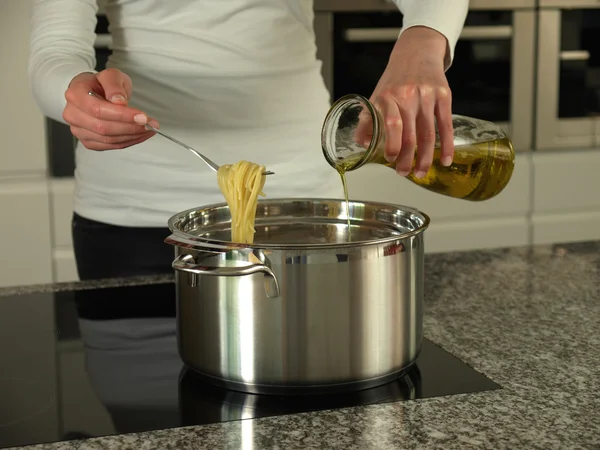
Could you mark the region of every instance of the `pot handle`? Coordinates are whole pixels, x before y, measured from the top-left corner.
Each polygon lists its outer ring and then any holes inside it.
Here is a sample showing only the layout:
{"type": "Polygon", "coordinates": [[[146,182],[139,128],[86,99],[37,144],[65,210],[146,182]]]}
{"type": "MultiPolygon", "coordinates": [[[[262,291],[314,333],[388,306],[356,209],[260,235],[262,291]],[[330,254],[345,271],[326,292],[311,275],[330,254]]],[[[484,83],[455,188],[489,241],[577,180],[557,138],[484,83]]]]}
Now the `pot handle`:
{"type": "Polygon", "coordinates": [[[187,273],[191,275],[190,280],[190,285],[195,286],[195,280],[197,275],[210,276],[220,276],[229,277],[249,275],[259,273],[263,273],[264,277],[266,294],[268,298],[275,298],[280,296],[280,289],[278,281],[272,269],[263,264],[255,264],[239,267],[218,267],[201,265],[196,263],[192,255],[187,254],[180,255],[172,262],[172,268],[178,271],[187,273]]]}

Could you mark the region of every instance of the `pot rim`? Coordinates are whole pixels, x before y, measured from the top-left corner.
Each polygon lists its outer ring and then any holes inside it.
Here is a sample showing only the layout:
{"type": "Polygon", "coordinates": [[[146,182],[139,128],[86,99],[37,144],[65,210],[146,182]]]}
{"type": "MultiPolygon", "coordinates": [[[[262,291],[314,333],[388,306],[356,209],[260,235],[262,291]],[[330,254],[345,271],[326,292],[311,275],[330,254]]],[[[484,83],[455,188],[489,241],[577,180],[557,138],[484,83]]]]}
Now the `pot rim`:
{"type": "MultiPolygon", "coordinates": [[[[357,248],[391,243],[415,236],[424,232],[430,226],[430,216],[413,207],[384,202],[349,200],[350,204],[356,204],[380,208],[389,208],[416,215],[422,222],[416,229],[404,232],[399,235],[365,241],[357,241],[316,244],[312,243],[274,244],[245,244],[191,235],[178,229],[176,225],[182,218],[196,212],[204,210],[228,207],[227,202],[221,202],[188,209],[171,216],[168,221],[168,227],[174,238],[181,237],[188,241],[197,242],[200,248],[204,244],[208,244],[225,247],[231,250],[307,250],[340,249],[357,248]]],[[[324,203],[328,202],[345,203],[345,199],[329,198],[296,197],[292,198],[273,198],[259,199],[258,204],[290,202],[324,203]]]]}

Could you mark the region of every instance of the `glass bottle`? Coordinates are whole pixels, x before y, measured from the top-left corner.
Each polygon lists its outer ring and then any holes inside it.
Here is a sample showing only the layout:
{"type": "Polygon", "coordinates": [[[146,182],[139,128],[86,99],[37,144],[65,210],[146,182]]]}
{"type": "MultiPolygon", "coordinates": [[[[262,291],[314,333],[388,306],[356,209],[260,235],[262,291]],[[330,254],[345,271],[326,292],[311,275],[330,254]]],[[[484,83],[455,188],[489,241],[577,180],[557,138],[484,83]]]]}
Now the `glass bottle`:
{"type": "MultiPolygon", "coordinates": [[[[473,201],[481,201],[489,199],[499,194],[509,182],[513,172],[515,156],[513,146],[506,134],[501,128],[491,122],[453,114],[454,140],[455,152],[452,164],[446,167],[440,163],[440,144],[439,135],[436,126],[436,139],[432,166],[423,178],[416,178],[412,172],[406,177],[412,182],[426,189],[447,196],[473,201]]],[[[339,99],[331,107],[324,121],[321,137],[323,153],[328,163],[342,175],[346,172],[355,170],[366,164],[373,163],[395,168],[395,163],[388,163],[384,157],[385,139],[384,120],[368,99],[356,94],[350,94],[339,99]]]]}

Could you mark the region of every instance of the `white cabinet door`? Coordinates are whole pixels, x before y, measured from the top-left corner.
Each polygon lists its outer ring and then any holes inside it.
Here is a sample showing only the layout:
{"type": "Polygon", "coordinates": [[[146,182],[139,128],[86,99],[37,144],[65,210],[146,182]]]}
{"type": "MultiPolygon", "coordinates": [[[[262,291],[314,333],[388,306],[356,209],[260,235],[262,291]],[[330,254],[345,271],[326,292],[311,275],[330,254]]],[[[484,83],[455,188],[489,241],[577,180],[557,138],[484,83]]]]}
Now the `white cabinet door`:
{"type": "Polygon", "coordinates": [[[0,147],[0,175],[26,173],[46,174],[47,165],[44,117],[37,107],[30,92],[28,77],[28,67],[30,20],[29,16],[31,1],[17,0],[1,0],[0,5],[0,58],[2,70],[0,70],[0,96],[2,107],[0,111],[0,133],[2,140],[0,147]]]}
{"type": "Polygon", "coordinates": [[[534,154],[534,186],[532,222],[533,226],[533,242],[539,244],[593,240],[600,238],[600,159],[600,149],[593,150],[570,150],[558,152],[540,152],[534,154]]]}
{"type": "Polygon", "coordinates": [[[26,285],[52,282],[51,242],[48,184],[46,180],[10,181],[0,181],[0,286],[26,285]]]}

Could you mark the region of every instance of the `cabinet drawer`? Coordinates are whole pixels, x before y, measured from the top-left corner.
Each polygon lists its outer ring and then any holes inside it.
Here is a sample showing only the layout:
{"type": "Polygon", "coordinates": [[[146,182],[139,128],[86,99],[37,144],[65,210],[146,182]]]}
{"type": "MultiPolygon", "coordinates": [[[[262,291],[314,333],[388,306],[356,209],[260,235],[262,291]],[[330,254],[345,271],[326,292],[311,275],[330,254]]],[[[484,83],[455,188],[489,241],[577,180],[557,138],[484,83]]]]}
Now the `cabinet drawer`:
{"type": "Polygon", "coordinates": [[[533,157],[535,172],[534,180],[533,213],[538,214],[548,213],[553,214],[562,214],[568,211],[578,211],[582,212],[600,210],[600,149],[594,150],[550,152],[543,152],[535,153],[533,157]]]}
{"type": "Polygon", "coordinates": [[[50,218],[48,184],[46,180],[29,180],[25,181],[0,181],[0,231],[0,268],[0,286],[11,286],[52,282],[51,245],[50,218]]]}
{"type": "Polygon", "coordinates": [[[600,209],[595,211],[577,212],[550,214],[534,214],[532,218],[533,234],[533,244],[547,244],[569,242],[580,242],[600,239],[600,209]]]}
{"type": "Polygon", "coordinates": [[[529,244],[530,226],[528,219],[524,217],[517,217],[475,220],[456,222],[446,222],[432,223],[426,233],[425,242],[426,253],[431,253],[474,250],[481,249],[490,249],[525,245],[529,244]]]}

